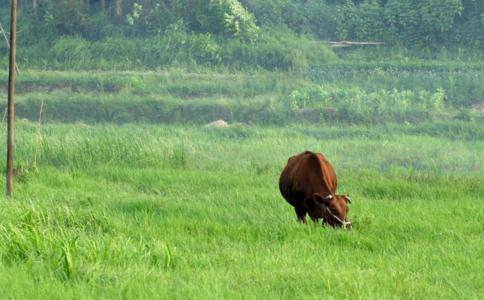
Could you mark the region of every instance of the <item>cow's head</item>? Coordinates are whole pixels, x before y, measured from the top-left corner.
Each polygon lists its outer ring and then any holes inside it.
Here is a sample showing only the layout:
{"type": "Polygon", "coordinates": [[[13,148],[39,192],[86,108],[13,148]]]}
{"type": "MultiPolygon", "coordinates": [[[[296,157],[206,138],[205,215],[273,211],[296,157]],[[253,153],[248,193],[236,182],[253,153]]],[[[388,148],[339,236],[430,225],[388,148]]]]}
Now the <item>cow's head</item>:
{"type": "Polygon", "coordinates": [[[351,229],[352,226],[348,219],[349,205],[351,202],[350,197],[346,195],[329,195],[325,197],[318,193],[314,193],[312,198],[306,199],[305,204],[313,218],[323,218],[325,222],[334,227],[342,227],[346,229],[351,229]]]}

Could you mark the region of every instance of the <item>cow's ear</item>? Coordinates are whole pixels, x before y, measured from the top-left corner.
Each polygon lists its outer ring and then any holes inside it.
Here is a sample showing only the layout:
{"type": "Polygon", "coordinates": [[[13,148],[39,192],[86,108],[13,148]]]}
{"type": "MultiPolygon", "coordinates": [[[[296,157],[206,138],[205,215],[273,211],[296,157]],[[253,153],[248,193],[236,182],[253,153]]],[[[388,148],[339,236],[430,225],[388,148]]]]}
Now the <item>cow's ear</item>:
{"type": "Polygon", "coordinates": [[[329,206],[333,198],[333,197],[332,193],[325,197],[318,193],[314,193],[313,196],[314,201],[317,203],[324,204],[329,206]]]}
{"type": "Polygon", "coordinates": [[[350,199],[349,195],[344,195],[343,197],[348,205],[349,202],[351,205],[351,197],[350,199]]]}

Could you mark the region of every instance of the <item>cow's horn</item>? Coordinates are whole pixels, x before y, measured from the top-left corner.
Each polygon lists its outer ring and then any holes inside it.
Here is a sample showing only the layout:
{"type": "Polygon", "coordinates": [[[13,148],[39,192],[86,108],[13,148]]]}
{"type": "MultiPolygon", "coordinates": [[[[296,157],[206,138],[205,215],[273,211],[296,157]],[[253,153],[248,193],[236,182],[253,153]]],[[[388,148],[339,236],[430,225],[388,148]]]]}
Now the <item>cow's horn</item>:
{"type": "Polygon", "coordinates": [[[327,199],[329,200],[333,198],[333,196],[334,195],[330,194],[324,198],[327,199]]]}

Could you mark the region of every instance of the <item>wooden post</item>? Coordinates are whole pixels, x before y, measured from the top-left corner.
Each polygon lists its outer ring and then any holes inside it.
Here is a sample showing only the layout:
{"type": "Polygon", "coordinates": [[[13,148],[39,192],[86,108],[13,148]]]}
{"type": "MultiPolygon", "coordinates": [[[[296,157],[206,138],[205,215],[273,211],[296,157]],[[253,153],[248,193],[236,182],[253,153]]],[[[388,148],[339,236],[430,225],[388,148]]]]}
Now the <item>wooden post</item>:
{"type": "Polygon", "coordinates": [[[15,110],[14,101],[15,95],[16,73],[15,67],[16,63],[16,20],[17,0],[12,0],[11,5],[10,50],[9,71],[8,94],[8,127],[7,150],[7,172],[6,195],[10,197],[13,191],[13,179],[14,145],[14,130],[15,110]]]}

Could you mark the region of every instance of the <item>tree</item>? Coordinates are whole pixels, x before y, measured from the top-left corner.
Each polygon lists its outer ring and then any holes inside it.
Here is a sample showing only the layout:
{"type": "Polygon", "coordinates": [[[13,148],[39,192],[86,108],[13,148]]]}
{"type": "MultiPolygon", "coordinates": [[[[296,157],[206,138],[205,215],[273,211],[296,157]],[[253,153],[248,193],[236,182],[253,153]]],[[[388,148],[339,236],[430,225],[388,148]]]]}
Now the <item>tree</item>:
{"type": "Polygon", "coordinates": [[[209,31],[214,33],[221,32],[226,35],[235,37],[243,41],[251,41],[256,39],[258,28],[255,23],[255,17],[249,12],[236,0],[210,0],[208,4],[209,5],[208,16],[208,26],[209,31]]]}
{"type": "Polygon", "coordinates": [[[116,0],[115,3],[115,14],[119,21],[121,21],[123,17],[123,12],[124,4],[123,0],[116,0]]]}

